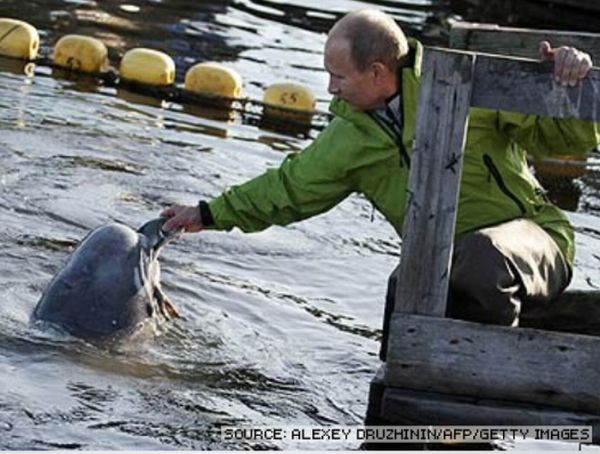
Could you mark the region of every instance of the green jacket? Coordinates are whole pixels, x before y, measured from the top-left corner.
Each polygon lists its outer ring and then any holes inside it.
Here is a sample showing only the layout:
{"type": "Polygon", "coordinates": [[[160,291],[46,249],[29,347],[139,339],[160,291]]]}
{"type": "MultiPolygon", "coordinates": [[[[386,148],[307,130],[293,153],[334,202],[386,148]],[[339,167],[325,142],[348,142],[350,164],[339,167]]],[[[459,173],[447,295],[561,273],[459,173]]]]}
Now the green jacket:
{"type": "MultiPolygon", "coordinates": [[[[414,42],[415,66],[401,70],[404,129],[401,143],[369,113],[355,111],[341,99],[334,97],[329,109],[336,115],[327,128],[302,152],[287,156],[281,165],[241,185],[231,187],[208,204],[214,222],[209,228],[228,230],[237,227],[246,232],[260,231],[272,225],[285,225],[325,212],[354,192],[362,193],[378,209],[400,234],[406,206],[409,163],[414,136],[422,50],[421,44],[414,42]]],[[[574,257],[574,233],[565,215],[545,197],[544,191],[529,170],[526,158],[527,152],[535,156],[585,153],[600,142],[598,124],[576,120],[565,120],[471,108],[459,200],[456,231],[457,237],[478,229],[521,217],[532,219],[552,236],[571,265],[574,257]]]]}

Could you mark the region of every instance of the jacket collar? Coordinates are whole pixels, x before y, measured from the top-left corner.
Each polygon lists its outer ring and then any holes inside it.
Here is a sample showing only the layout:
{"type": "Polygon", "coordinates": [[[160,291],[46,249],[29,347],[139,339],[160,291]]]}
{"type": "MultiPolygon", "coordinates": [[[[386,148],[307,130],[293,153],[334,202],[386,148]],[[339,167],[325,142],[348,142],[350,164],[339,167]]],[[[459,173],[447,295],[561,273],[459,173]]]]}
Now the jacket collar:
{"type": "Polygon", "coordinates": [[[414,59],[413,64],[411,68],[404,68],[404,70],[410,70],[418,80],[421,75],[421,67],[423,55],[423,46],[419,41],[414,38],[409,38],[407,39],[409,47],[414,54],[414,59]]]}

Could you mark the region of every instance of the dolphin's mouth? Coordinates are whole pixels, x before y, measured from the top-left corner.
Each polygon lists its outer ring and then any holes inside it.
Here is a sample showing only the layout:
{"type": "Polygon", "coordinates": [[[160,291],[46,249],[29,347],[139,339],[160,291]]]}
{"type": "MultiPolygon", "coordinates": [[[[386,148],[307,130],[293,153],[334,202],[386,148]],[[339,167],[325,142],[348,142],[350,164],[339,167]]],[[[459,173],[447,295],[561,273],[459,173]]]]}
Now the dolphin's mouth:
{"type": "Polygon", "coordinates": [[[182,228],[172,230],[166,233],[161,229],[168,218],[160,217],[147,222],[138,229],[138,233],[144,235],[148,240],[151,248],[156,252],[165,244],[178,236],[181,232],[182,228]]]}

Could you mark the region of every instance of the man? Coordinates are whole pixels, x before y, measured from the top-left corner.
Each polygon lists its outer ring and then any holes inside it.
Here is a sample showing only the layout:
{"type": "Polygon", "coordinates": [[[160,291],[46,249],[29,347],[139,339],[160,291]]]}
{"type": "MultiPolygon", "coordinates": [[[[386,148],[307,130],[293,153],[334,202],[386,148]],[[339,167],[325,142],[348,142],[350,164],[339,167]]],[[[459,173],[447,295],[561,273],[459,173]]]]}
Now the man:
{"type": "MultiPolygon", "coordinates": [[[[401,30],[390,17],[376,10],[362,10],[347,14],[333,26],[326,41],[324,64],[330,76],[329,92],[334,95],[330,108],[335,115],[330,125],[303,152],[287,157],[281,165],[241,185],[232,187],[210,202],[201,201],[198,206],[174,206],[161,213],[168,218],[164,230],[182,227],[189,233],[207,229],[228,230],[237,227],[246,232],[258,231],[275,224],[284,225],[325,212],[355,191],[364,194],[395,228],[399,235],[403,224],[411,150],[414,134],[422,48],[418,42],[407,40],[401,30]]],[[[542,188],[528,170],[526,155],[583,153],[600,143],[597,124],[575,120],[563,120],[472,108],[470,116],[460,193],[451,279],[452,298],[448,315],[480,322],[508,325],[517,325],[522,304],[536,304],[548,301],[562,292],[569,282],[574,254],[574,234],[566,216],[547,200],[542,188]]],[[[556,83],[575,86],[592,66],[589,55],[569,47],[554,49],[546,42],[541,42],[539,51],[542,59],[554,60],[556,83]]]]}

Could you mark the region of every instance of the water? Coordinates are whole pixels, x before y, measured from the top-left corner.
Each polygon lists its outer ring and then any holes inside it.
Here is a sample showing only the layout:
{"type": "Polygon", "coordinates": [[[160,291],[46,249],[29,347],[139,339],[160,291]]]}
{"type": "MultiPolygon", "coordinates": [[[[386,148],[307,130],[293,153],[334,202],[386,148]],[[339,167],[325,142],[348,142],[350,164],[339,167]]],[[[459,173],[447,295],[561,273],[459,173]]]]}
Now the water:
{"type": "MultiPolygon", "coordinates": [[[[88,230],[113,220],[137,227],[172,203],[195,203],[280,162],[286,154],[303,148],[316,133],[288,135],[261,129],[237,116],[231,123],[191,114],[180,105],[135,99],[123,91],[52,77],[49,69],[39,68],[31,78],[9,68],[0,66],[0,342],[0,449],[232,449],[252,447],[354,449],[350,443],[315,443],[239,444],[221,442],[218,428],[224,425],[360,425],[365,414],[369,382],[380,364],[377,357],[387,275],[398,262],[399,242],[390,226],[361,197],[353,196],[327,214],[287,228],[274,227],[258,234],[204,232],[186,236],[166,247],[161,258],[163,287],[184,316],[158,336],[108,351],[30,326],[28,317],[48,282],[88,230]]],[[[327,106],[326,75],[321,66],[325,32],[340,13],[369,4],[352,0],[320,1],[137,1],[127,5],[117,1],[55,0],[28,2],[1,0],[0,16],[20,17],[38,26],[46,51],[62,35],[75,32],[97,36],[107,42],[114,63],[126,49],[142,45],[162,49],[175,56],[179,81],[189,65],[206,59],[225,62],[244,76],[246,95],[259,100],[266,85],[290,79],[313,88],[321,110],[327,106]]],[[[600,240],[597,217],[600,210],[598,173],[590,173],[579,182],[583,195],[576,212],[570,214],[578,230],[575,288],[599,288],[600,240]]],[[[411,32],[430,42],[441,42],[444,35],[441,18],[451,14],[444,2],[432,1],[379,1],[372,2],[395,16],[411,32]]]]}

